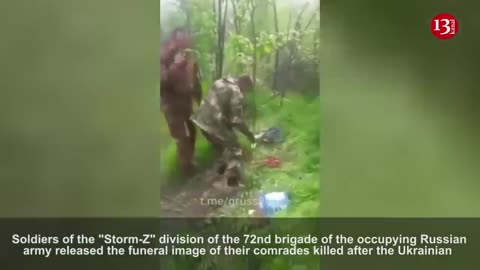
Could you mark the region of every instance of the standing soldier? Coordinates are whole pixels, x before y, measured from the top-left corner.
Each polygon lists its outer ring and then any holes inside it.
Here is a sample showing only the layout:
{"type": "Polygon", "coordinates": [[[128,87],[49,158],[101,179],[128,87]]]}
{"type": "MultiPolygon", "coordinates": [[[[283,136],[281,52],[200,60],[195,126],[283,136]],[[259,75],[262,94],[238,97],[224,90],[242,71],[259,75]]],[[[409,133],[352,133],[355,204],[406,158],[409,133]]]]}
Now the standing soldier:
{"type": "Polygon", "coordinates": [[[197,63],[192,59],[187,51],[191,46],[189,36],[183,31],[177,29],[173,32],[171,37],[167,43],[162,47],[161,58],[161,84],[160,89],[161,109],[165,116],[170,132],[171,136],[175,139],[177,147],[177,155],[183,173],[187,175],[192,174],[194,169],[193,162],[196,132],[193,124],[190,119],[193,112],[193,99],[200,103],[202,93],[200,81],[199,70],[197,63]]]}
{"type": "Polygon", "coordinates": [[[228,77],[215,81],[209,92],[208,96],[203,100],[197,112],[192,118],[194,123],[213,146],[217,153],[221,153],[224,164],[218,172],[227,176],[227,180],[235,186],[241,179],[242,172],[241,163],[242,151],[237,139],[234,128],[243,133],[253,144],[255,141],[255,136],[246,125],[244,117],[244,94],[253,90],[253,83],[251,77],[246,75],[238,78],[228,77]]]}

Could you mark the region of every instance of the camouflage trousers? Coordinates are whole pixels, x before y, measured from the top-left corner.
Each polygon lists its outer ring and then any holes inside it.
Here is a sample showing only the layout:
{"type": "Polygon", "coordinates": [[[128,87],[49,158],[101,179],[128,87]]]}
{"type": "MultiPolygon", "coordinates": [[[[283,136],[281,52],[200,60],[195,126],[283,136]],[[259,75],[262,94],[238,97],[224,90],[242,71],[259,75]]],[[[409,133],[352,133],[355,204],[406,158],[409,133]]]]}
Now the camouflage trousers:
{"type": "Polygon", "coordinates": [[[196,135],[196,130],[194,125],[190,120],[188,115],[177,114],[174,112],[165,111],[165,117],[167,121],[171,136],[175,139],[177,148],[177,157],[183,174],[188,175],[192,173],[194,168],[193,163],[196,135]]]}
{"type": "Polygon", "coordinates": [[[244,180],[243,159],[243,152],[241,147],[236,141],[232,140],[224,140],[218,136],[214,135],[202,130],[203,135],[210,143],[213,147],[217,154],[220,156],[217,168],[216,168],[218,175],[224,175],[229,185],[237,185],[244,180]]]}

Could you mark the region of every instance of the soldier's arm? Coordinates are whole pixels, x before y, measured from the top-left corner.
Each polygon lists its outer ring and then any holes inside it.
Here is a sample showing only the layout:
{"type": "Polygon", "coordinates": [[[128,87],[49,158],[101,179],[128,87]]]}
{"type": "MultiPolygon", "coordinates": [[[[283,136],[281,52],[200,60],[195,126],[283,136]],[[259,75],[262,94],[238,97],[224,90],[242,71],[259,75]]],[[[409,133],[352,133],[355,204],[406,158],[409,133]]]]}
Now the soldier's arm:
{"type": "Polygon", "coordinates": [[[250,131],[244,120],[243,103],[244,101],[242,96],[241,95],[233,94],[231,100],[230,108],[231,110],[231,117],[230,121],[233,127],[234,127],[244,134],[253,144],[255,142],[255,138],[254,134],[250,131]]]}
{"type": "Polygon", "coordinates": [[[165,51],[160,62],[161,65],[160,69],[161,81],[164,82],[172,80],[176,75],[176,73],[186,65],[186,61],[183,60],[178,62],[175,62],[176,52],[177,54],[176,50],[169,50],[165,51]]]}
{"type": "Polygon", "coordinates": [[[187,70],[186,71],[186,66],[188,62],[184,59],[182,59],[178,62],[173,62],[169,67],[165,68],[165,73],[164,71],[167,80],[170,81],[180,80],[183,79],[182,77],[187,70]]]}
{"type": "Polygon", "coordinates": [[[254,134],[250,131],[246,124],[244,122],[240,124],[236,124],[235,127],[241,132],[253,143],[257,142],[256,141],[254,134]]]}

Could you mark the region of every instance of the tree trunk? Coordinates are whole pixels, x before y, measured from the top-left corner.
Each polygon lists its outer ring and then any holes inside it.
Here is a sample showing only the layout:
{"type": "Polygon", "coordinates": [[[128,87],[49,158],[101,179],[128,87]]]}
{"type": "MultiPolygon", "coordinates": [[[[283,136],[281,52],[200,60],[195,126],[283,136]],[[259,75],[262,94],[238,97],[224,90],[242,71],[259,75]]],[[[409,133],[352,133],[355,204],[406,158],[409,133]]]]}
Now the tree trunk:
{"type": "MultiPolygon", "coordinates": [[[[290,52],[289,57],[289,61],[287,65],[287,70],[290,75],[293,67],[293,64],[294,60],[298,47],[299,44],[295,41],[290,42],[291,41],[286,41],[289,42],[289,46],[288,45],[290,52]]],[[[302,16],[309,4],[310,3],[306,2],[298,15],[294,25],[294,30],[298,32],[299,35],[301,31],[302,33],[301,24],[301,20],[302,16]]],[[[283,105],[283,100],[285,96],[285,89],[283,89],[281,93],[281,97],[280,104],[283,105]]]]}
{"type": "MultiPolygon", "coordinates": [[[[220,79],[223,75],[224,52],[225,39],[226,29],[226,22],[228,6],[228,1],[225,2],[225,3],[223,19],[221,27],[221,30],[219,31],[221,34],[220,39],[219,58],[219,72],[218,76],[220,79]]],[[[221,0],[220,0],[218,1],[223,1],[221,0]]]]}
{"type": "MultiPolygon", "coordinates": [[[[300,36],[302,31],[301,25],[301,21],[304,11],[305,13],[307,6],[308,8],[309,3],[307,1],[303,7],[299,14],[298,15],[294,26],[294,30],[297,31],[300,36]]],[[[290,49],[290,64],[293,64],[293,61],[298,48],[298,45],[296,41],[292,44],[292,45],[290,49]]]]}
{"type": "MultiPolygon", "coordinates": [[[[218,55],[217,53],[218,49],[217,48],[213,48],[212,53],[213,56],[214,54],[214,65],[215,66],[211,67],[211,78],[213,83],[216,79],[217,71],[218,55]]],[[[216,14],[216,0],[212,0],[212,13],[213,21],[216,22],[216,18],[215,20],[216,14]]]]}
{"type": "Polygon", "coordinates": [[[220,71],[220,62],[221,52],[220,54],[221,48],[221,37],[222,29],[221,25],[222,21],[222,0],[217,0],[217,42],[216,61],[216,79],[220,79],[221,78],[220,71]]]}
{"type": "Polygon", "coordinates": [[[238,34],[240,34],[240,28],[237,16],[238,16],[237,9],[237,2],[235,0],[231,0],[232,4],[232,9],[234,18],[233,23],[234,21],[235,32],[238,34]]]}
{"type": "Polygon", "coordinates": [[[309,20],[306,25],[303,31],[305,32],[316,17],[317,16],[317,12],[314,12],[309,20]]]}
{"type": "Polygon", "coordinates": [[[289,13],[289,17],[287,25],[287,38],[286,36],[287,43],[290,37],[290,32],[292,17],[292,13],[290,9],[289,13]]]}
{"type": "Polygon", "coordinates": [[[253,53],[252,57],[253,61],[252,66],[252,72],[254,86],[256,83],[256,79],[257,59],[257,41],[256,37],[255,18],[255,11],[256,7],[254,3],[252,1],[252,6],[250,12],[251,33],[251,40],[253,47],[253,53]]]}
{"type": "MultiPolygon", "coordinates": [[[[255,11],[256,7],[255,3],[251,0],[253,2],[250,2],[252,6],[251,5],[250,16],[251,30],[253,49],[253,55],[252,72],[253,86],[255,89],[256,83],[257,63],[257,41],[256,37],[255,18],[255,11]]],[[[254,105],[253,126],[253,130],[255,130],[256,122],[256,105],[254,101],[254,105]]]]}
{"type": "MultiPolygon", "coordinates": [[[[272,89],[275,90],[277,89],[278,72],[279,62],[280,48],[277,47],[276,49],[275,56],[274,68],[272,85],[272,89]]],[[[274,23],[275,31],[278,38],[279,31],[278,22],[277,8],[276,4],[276,0],[273,0],[272,2],[273,6],[274,18],[274,23]]]]}

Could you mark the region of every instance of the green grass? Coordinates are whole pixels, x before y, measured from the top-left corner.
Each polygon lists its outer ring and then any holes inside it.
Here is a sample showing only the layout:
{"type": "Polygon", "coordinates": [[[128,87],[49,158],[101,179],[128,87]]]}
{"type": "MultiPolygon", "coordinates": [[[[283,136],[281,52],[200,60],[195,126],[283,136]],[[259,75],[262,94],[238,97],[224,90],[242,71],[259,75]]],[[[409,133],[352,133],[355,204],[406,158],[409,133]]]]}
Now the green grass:
{"type": "MultiPolygon", "coordinates": [[[[256,149],[252,150],[252,160],[246,164],[247,190],[243,196],[255,196],[256,192],[287,191],[292,195],[292,202],[288,210],[278,214],[278,217],[318,217],[320,207],[319,203],[320,185],[320,105],[318,97],[306,97],[302,95],[289,94],[280,106],[280,98],[271,98],[271,92],[266,89],[258,89],[255,94],[247,97],[247,120],[253,129],[253,117],[256,116],[255,127],[256,132],[272,127],[280,128],[285,142],[274,146],[258,145],[256,149]],[[281,168],[271,168],[259,166],[266,156],[274,156],[283,161],[281,168]]],[[[243,257],[229,257],[226,261],[219,257],[205,256],[199,261],[192,261],[185,258],[177,258],[171,257],[166,260],[178,269],[224,269],[228,267],[232,269],[245,269],[248,261],[243,257]],[[208,268],[207,265],[214,267],[208,268]]],[[[292,256],[278,256],[276,257],[256,257],[252,259],[260,264],[262,269],[311,269],[318,268],[318,258],[309,256],[298,257],[292,256]]],[[[166,149],[162,153],[162,163],[163,173],[170,176],[164,184],[180,183],[180,179],[176,173],[177,169],[175,146],[172,140],[165,134],[166,149]]],[[[204,166],[208,166],[212,161],[212,150],[204,138],[199,135],[196,151],[196,161],[204,166]]],[[[309,226],[299,219],[297,224],[288,222],[270,226],[266,229],[267,233],[280,230],[291,234],[300,233],[306,230],[299,230],[299,226],[309,226]]],[[[244,232],[246,226],[239,221],[225,229],[230,235],[244,232]]],[[[245,216],[248,209],[239,208],[235,211],[234,216],[245,216]]],[[[246,146],[250,143],[241,135],[240,142],[246,146]]],[[[309,228],[308,231],[315,232],[316,228],[309,228]]],[[[217,233],[218,228],[210,228],[217,233]]]]}
{"type": "Polygon", "coordinates": [[[271,99],[269,92],[260,90],[248,100],[251,105],[254,101],[257,105],[257,114],[256,129],[263,130],[272,127],[280,128],[285,138],[284,143],[272,147],[268,146],[259,146],[254,151],[254,162],[261,162],[268,156],[274,156],[282,161],[282,166],[278,168],[258,167],[251,165],[247,167],[247,174],[253,185],[263,192],[280,191],[289,192],[292,196],[292,204],[287,212],[279,214],[279,216],[292,217],[308,217],[319,216],[319,195],[320,189],[319,169],[320,131],[320,104],[317,97],[307,97],[292,94],[285,98],[281,106],[279,98],[271,99]]]}
{"type": "MultiPolygon", "coordinates": [[[[287,212],[279,215],[290,217],[306,217],[319,216],[319,187],[320,181],[319,177],[320,121],[320,108],[318,97],[307,97],[300,95],[290,94],[284,100],[282,105],[279,98],[271,98],[270,91],[263,89],[258,89],[254,94],[247,97],[247,115],[249,124],[253,122],[253,117],[256,116],[255,126],[256,132],[272,127],[277,127],[281,129],[285,140],[282,144],[271,146],[259,145],[253,152],[253,160],[246,164],[247,186],[251,188],[250,195],[254,196],[257,191],[267,192],[276,191],[288,191],[292,196],[292,205],[287,212]],[[282,160],[282,165],[279,169],[259,166],[267,156],[274,156],[282,160]]],[[[165,176],[163,184],[167,185],[182,182],[179,174],[176,153],[176,147],[173,140],[166,133],[163,140],[165,146],[162,152],[161,165],[162,171],[165,176]]],[[[212,150],[208,143],[199,133],[198,135],[195,158],[200,167],[207,167],[212,161],[212,150]]],[[[240,135],[240,140],[242,144],[248,145],[247,140],[240,135]]],[[[203,89],[208,89],[206,83],[203,89]]]]}

